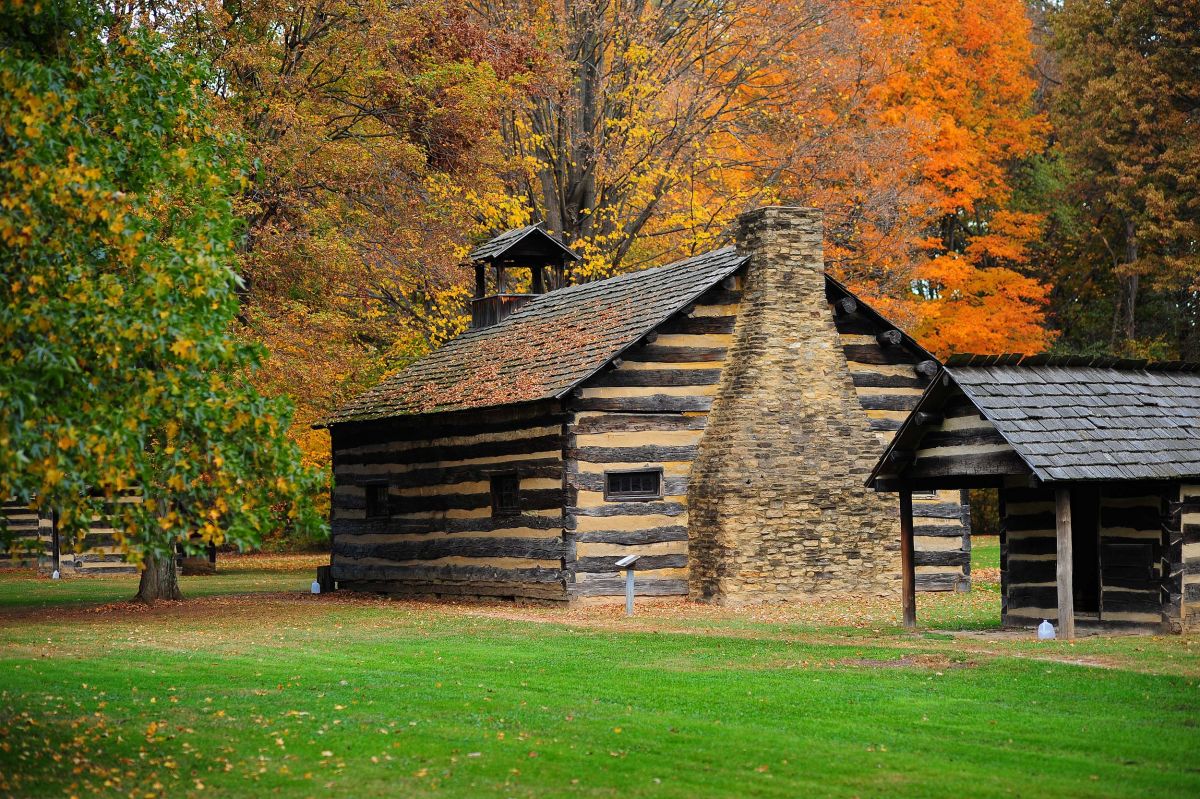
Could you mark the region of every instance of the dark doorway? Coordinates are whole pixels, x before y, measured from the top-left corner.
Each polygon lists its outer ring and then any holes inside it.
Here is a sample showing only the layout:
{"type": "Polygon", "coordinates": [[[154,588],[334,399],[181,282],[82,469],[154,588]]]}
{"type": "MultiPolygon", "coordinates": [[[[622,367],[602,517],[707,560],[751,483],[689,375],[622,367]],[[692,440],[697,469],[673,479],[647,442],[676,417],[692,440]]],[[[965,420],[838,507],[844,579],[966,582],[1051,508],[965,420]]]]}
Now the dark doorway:
{"type": "Polygon", "coordinates": [[[1071,488],[1071,519],[1072,535],[1074,608],[1077,613],[1098,614],[1100,610],[1099,514],[1099,492],[1095,487],[1075,486],[1071,488]]]}

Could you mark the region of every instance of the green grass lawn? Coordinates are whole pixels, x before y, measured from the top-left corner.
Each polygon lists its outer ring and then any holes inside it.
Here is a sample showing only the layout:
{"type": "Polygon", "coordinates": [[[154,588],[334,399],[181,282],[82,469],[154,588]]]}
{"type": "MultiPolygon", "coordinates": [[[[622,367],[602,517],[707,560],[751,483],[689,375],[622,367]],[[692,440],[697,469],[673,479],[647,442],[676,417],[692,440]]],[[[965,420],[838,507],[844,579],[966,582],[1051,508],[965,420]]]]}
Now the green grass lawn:
{"type": "Polygon", "coordinates": [[[993,632],[996,594],[921,596],[920,616],[929,625],[983,630],[966,637],[896,629],[894,600],[737,612],[673,602],[644,606],[631,621],[615,607],[572,609],[440,605],[282,591],[312,571],[249,564],[221,578],[196,578],[184,585],[195,600],[146,608],[110,601],[132,595],[133,579],[47,583],[0,575],[0,792],[16,796],[654,796],[1199,796],[1200,642],[1185,638],[1097,638],[1046,644],[993,632]]]}
{"type": "Polygon", "coordinates": [[[971,563],[973,572],[982,569],[998,569],[1000,564],[1000,547],[998,537],[990,536],[974,536],[972,540],[971,563]]]}
{"type": "MultiPolygon", "coordinates": [[[[298,591],[306,589],[314,578],[317,564],[328,562],[328,556],[234,556],[222,555],[219,559],[219,569],[216,575],[180,577],[181,589],[187,597],[193,597],[252,592],[298,591]]],[[[36,576],[31,570],[12,573],[0,572],[0,615],[15,609],[47,609],[53,607],[82,606],[127,600],[137,593],[137,578],[128,575],[61,579],[56,581],[36,576]]]]}

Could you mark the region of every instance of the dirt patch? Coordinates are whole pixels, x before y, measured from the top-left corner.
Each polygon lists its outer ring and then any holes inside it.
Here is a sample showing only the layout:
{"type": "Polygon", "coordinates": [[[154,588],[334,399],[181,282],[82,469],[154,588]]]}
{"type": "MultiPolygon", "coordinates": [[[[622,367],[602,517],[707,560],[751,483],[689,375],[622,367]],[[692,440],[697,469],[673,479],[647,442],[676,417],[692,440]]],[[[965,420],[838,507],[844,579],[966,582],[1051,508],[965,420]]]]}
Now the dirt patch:
{"type": "Polygon", "coordinates": [[[978,665],[976,661],[959,658],[953,658],[944,654],[923,653],[892,659],[860,658],[846,659],[839,661],[839,665],[854,667],[887,669],[892,668],[911,668],[935,670],[940,672],[953,669],[972,668],[978,665]]]}
{"type": "Polygon", "coordinates": [[[328,565],[330,557],[328,553],[271,554],[267,553],[222,553],[218,555],[217,567],[219,572],[250,571],[298,572],[311,572],[314,578],[317,567],[328,565]]]}

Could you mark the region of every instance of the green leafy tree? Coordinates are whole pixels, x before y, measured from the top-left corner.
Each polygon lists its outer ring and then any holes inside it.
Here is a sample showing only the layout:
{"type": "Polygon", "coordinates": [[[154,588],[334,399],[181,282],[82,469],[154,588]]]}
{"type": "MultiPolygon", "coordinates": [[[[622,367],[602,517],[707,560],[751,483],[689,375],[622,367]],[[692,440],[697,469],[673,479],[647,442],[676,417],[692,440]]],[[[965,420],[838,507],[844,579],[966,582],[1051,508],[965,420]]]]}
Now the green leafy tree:
{"type": "Polygon", "coordinates": [[[57,510],[64,535],[80,535],[96,514],[111,515],[120,546],[143,565],[140,599],[179,598],[173,555],[176,545],[252,544],[278,523],[308,528],[321,524],[308,502],[313,475],[301,468],[298,450],[285,436],[289,410],[283,402],[262,397],[249,382],[262,352],[232,338],[240,279],[233,270],[236,226],[230,198],[243,179],[233,141],[214,136],[206,73],[198,64],[147,33],[114,25],[88,5],[64,0],[33,5],[7,0],[0,15],[0,293],[0,493],[57,510]],[[134,492],[142,502],[116,501],[134,492]]]}
{"type": "Polygon", "coordinates": [[[1136,356],[1200,357],[1197,280],[1200,275],[1200,182],[1197,178],[1200,148],[1200,4],[1192,0],[1067,0],[1052,17],[1052,49],[1059,82],[1053,101],[1055,123],[1068,173],[1068,192],[1078,211],[1072,224],[1064,228],[1060,284],[1070,282],[1076,289],[1057,302],[1067,319],[1081,319],[1081,310],[1090,306],[1089,294],[1099,291],[1110,310],[1108,328],[1088,330],[1073,338],[1108,341],[1111,350],[1136,356]]]}

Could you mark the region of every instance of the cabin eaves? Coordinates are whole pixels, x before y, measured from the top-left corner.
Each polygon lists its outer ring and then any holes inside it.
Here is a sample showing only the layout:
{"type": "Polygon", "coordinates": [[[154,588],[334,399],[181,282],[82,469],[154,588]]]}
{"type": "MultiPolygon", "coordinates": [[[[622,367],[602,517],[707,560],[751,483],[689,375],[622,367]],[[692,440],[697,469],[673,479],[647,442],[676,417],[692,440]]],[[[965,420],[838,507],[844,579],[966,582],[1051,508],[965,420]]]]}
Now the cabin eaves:
{"type": "Polygon", "coordinates": [[[1178,480],[1200,476],[1200,365],[1177,363],[1156,364],[1108,358],[961,355],[948,359],[942,376],[931,384],[911,415],[887,449],[869,479],[871,485],[893,459],[893,451],[902,452],[916,444],[922,431],[914,421],[921,412],[935,413],[956,386],[992,424],[1039,481],[1178,480]]]}

